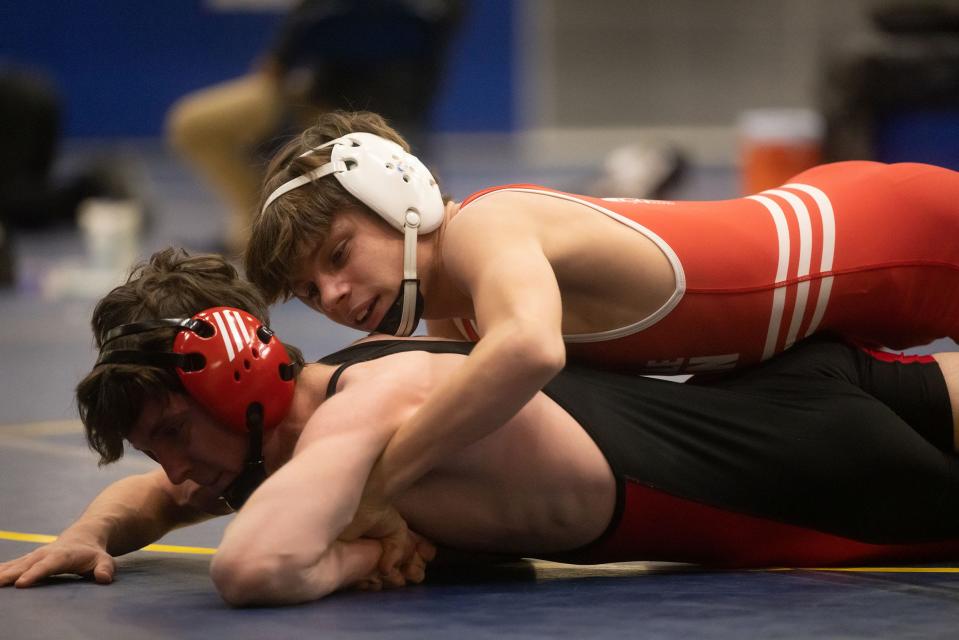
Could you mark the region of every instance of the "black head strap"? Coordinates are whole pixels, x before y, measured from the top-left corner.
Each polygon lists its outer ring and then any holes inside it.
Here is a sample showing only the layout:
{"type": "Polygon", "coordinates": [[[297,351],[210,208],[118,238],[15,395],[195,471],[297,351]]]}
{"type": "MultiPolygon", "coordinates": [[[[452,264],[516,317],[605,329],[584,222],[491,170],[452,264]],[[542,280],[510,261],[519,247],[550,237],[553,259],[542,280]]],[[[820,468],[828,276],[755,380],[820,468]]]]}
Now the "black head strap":
{"type": "Polygon", "coordinates": [[[214,331],[213,327],[204,321],[194,318],[165,318],[121,325],[109,330],[105,335],[101,347],[118,338],[129,335],[153,330],[166,327],[178,327],[190,330],[203,337],[211,337],[214,331]]]}
{"type": "Polygon", "coordinates": [[[206,363],[204,356],[198,353],[189,353],[185,354],[169,352],[138,350],[120,350],[102,351],[95,366],[107,364],[133,364],[166,368],[178,368],[185,372],[198,371],[202,370],[206,363]]]}

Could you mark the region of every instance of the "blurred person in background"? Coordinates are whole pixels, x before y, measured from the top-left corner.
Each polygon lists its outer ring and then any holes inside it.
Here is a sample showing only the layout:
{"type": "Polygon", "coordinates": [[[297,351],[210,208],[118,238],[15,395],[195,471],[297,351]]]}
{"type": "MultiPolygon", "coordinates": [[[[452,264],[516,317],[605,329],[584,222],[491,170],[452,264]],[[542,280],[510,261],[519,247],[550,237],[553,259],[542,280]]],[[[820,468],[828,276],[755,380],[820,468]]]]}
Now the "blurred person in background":
{"type": "Polygon", "coordinates": [[[225,240],[226,251],[239,254],[247,239],[252,216],[258,203],[263,171],[260,155],[268,155],[270,142],[285,131],[303,129],[317,114],[334,109],[374,109],[406,132],[421,149],[430,109],[440,83],[448,46],[464,13],[466,0],[302,0],[287,14],[273,41],[247,75],[186,95],[171,108],[166,128],[169,141],[218,193],[231,212],[225,240]]]}
{"type": "Polygon", "coordinates": [[[12,285],[14,280],[14,262],[10,239],[11,232],[75,225],[80,202],[93,197],[120,199],[133,197],[135,190],[129,175],[116,164],[106,159],[87,161],[65,175],[57,175],[55,169],[61,140],[62,100],[54,82],[41,71],[0,60],[0,285],[12,285]]]}

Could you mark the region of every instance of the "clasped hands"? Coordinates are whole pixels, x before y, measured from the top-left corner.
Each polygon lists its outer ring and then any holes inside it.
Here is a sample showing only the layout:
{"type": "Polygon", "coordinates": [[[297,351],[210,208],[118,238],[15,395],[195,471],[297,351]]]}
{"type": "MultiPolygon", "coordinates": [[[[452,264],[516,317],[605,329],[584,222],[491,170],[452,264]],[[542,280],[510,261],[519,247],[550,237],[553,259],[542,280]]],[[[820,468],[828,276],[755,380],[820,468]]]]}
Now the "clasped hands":
{"type": "Polygon", "coordinates": [[[394,507],[371,493],[365,493],[352,521],[338,538],[346,542],[361,538],[377,540],[383,548],[376,570],[356,585],[358,589],[371,590],[402,587],[408,583],[419,584],[425,577],[425,565],[435,557],[436,549],[432,543],[409,529],[406,522],[394,507]]]}

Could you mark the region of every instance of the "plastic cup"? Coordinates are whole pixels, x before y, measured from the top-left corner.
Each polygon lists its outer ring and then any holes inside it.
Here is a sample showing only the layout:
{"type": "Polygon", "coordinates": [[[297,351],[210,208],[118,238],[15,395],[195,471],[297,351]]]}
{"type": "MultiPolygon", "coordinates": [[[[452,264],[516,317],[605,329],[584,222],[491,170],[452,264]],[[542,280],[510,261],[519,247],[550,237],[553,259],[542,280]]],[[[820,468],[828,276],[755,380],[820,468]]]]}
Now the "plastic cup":
{"type": "Polygon", "coordinates": [[[814,111],[806,109],[757,109],[744,112],[739,119],[739,129],[741,152],[741,174],[742,190],[744,194],[751,194],[782,185],[795,175],[820,163],[822,158],[823,121],[820,115],[814,111]]]}

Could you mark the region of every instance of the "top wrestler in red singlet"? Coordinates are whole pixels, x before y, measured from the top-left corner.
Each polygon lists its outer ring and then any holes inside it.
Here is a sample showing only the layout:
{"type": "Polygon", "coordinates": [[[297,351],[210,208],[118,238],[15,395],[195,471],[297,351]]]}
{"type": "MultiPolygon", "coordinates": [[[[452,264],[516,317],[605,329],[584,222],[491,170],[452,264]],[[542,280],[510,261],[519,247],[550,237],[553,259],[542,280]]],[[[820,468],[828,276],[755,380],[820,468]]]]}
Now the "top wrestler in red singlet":
{"type": "MultiPolygon", "coordinates": [[[[959,338],[959,175],[949,170],[918,164],[887,165],[870,162],[846,162],[818,167],[800,174],[781,187],[740,199],[709,202],[681,202],[579,196],[531,185],[498,186],[470,196],[460,206],[461,211],[504,192],[530,194],[542,200],[554,199],[574,203],[587,215],[603,214],[650,239],[668,259],[675,277],[672,292],[657,310],[627,325],[606,331],[564,335],[569,356],[594,364],[651,373],[674,373],[726,369],[763,360],[817,331],[832,331],[863,342],[901,349],[944,337],[959,338]]],[[[472,318],[459,321],[465,337],[478,341],[480,335],[472,318]]]]}
{"type": "Polygon", "coordinates": [[[713,202],[665,202],[581,197],[534,186],[495,187],[470,197],[462,205],[446,201],[432,233],[407,221],[432,187],[439,208],[439,192],[424,166],[396,145],[381,159],[364,152],[387,139],[403,142],[382,120],[368,114],[342,114],[321,122],[277,153],[268,172],[263,210],[254,223],[246,259],[247,273],[271,301],[291,294],[337,322],[365,330],[394,331],[388,320],[402,297],[404,318],[409,318],[411,291],[422,293],[422,313],[433,335],[462,338],[462,328],[478,343],[460,369],[441,384],[393,438],[370,475],[366,496],[373,503],[388,479],[419,477],[453,452],[489,434],[517,412],[560,371],[568,358],[607,368],[654,373],[720,371],[767,359],[810,333],[829,330],[874,346],[903,347],[922,344],[940,336],[959,337],[959,173],[927,165],[848,162],[822,166],[800,174],[783,187],[745,198],[713,202]],[[373,132],[380,140],[353,140],[348,132],[373,132]]]}

